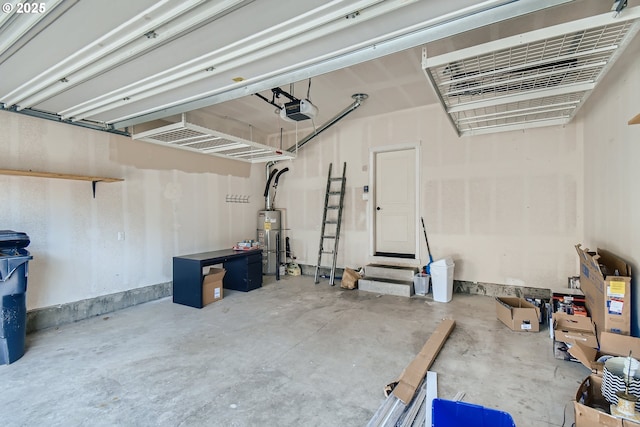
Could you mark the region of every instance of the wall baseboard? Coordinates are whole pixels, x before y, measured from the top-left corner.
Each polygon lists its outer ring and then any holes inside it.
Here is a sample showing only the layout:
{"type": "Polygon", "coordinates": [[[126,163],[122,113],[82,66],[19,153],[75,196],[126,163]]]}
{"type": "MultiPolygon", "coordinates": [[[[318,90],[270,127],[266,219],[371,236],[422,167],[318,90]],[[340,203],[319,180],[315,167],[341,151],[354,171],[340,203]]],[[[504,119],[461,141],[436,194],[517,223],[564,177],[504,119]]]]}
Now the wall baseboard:
{"type": "Polygon", "coordinates": [[[96,297],[54,306],[40,308],[28,311],[26,328],[28,333],[86,319],[162,298],[172,295],[172,282],[167,282],[96,297]]]}
{"type": "Polygon", "coordinates": [[[454,280],[454,293],[475,294],[496,297],[508,296],[519,297],[529,297],[545,299],[550,299],[552,295],[552,291],[550,289],[530,287],[524,287],[489,283],[454,280]]]}
{"type": "MultiPolygon", "coordinates": [[[[489,283],[454,280],[454,293],[473,294],[489,296],[495,297],[500,296],[529,297],[545,299],[550,299],[552,295],[551,289],[521,286],[517,286],[489,283]]],[[[311,265],[306,265],[300,264],[302,275],[315,276],[315,266],[311,265]]],[[[331,269],[327,267],[321,267],[320,271],[320,275],[329,275],[331,269]]],[[[336,268],[335,276],[337,278],[342,276],[343,272],[343,268],[336,268]]]]}

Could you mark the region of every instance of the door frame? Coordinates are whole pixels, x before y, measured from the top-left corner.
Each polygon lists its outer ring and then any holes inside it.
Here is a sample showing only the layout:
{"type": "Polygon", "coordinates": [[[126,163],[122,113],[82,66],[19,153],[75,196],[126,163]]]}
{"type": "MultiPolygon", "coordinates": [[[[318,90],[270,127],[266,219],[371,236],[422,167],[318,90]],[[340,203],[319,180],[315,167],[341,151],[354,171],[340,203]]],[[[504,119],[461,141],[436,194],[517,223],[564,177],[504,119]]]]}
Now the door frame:
{"type": "Polygon", "coordinates": [[[369,238],[368,263],[385,263],[403,265],[420,266],[420,229],[419,224],[421,200],[420,195],[420,184],[421,142],[391,145],[387,146],[375,147],[369,149],[369,176],[370,196],[367,211],[367,218],[369,233],[369,238]],[[415,202],[415,259],[377,256],[375,254],[375,237],[376,227],[375,220],[376,190],[375,186],[376,170],[376,155],[379,153],[410,150],[415,150],[415,202]]]}

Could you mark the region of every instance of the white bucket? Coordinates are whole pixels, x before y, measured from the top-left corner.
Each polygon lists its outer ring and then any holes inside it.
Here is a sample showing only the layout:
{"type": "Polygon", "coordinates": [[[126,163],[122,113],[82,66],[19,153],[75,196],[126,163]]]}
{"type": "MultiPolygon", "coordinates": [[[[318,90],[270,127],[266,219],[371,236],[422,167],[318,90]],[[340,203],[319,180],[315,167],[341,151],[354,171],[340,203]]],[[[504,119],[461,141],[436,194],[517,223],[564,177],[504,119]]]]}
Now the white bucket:
{"type": "Polygon", "coordinates": [[[414,276],[413,282],[414,280],[414,290],[416,295],[426,295],[429,290],[429,283],[430,275],[422,273],[419,273],[414,276]]]}

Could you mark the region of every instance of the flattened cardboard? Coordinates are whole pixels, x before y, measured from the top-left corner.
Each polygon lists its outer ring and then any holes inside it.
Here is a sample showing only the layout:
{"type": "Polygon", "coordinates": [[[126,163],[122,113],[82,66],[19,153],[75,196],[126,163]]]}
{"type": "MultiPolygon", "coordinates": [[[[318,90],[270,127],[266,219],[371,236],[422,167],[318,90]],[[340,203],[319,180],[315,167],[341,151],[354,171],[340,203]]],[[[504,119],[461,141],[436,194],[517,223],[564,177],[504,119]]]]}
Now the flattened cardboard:
{"type": "Polygon", "coordinates": [[[606,407],[610,405],[603,396],[601,392],[602,378],[592,374],[584,380],[578,389],[574,403],[575,423],[575,427],[599,427],[603,426],[610,427],[638,427],[640,424],[627,420],[620,419],[598,410],[593,406],[606,407]]]}
{"type": "Polygon", "coordinates": [[[440,350],[455,326],[455,321],[451,319],[444,319],[437,327],[416,357],[405,369],[401,375],[397,385],[393,390],[393,394],[405,404],[409,404],[413,397],[417,388],[431,366],[440,350]]]}
{"type": "Polygon", "coordinates": [[[539,319],[540,313],[539,308],[524,299],[515,297],[496,297],[496,314],[498,319],[511,329],[518,332],[539,332],[539,319]]]}
{"type": "Polygon", "coordinates": [[[597,254],[592,254],[586,249],[582,249],[580,244],[575,246],[580,260],[580,278],[581,288],[585,295],[587,308],[595,324],[598,338],[602,332],[614,332],[624,335],[630,335],[631,303],[631,268],[625,261],[605,249],[598,249],[597,254]],[[604,275],[600,265],[604,266],[604,275]],[[615,275],[616,271],[619,275],[615,275]]]}
{"type": "Polygon", "coordinates": [[[554,340],[571,344],[578,342],[593,348],[598,348],[598,342],[596,338],[595,328],[590,317],[570,315],[562,312],[553,313],[553,318],[554,340]]]}

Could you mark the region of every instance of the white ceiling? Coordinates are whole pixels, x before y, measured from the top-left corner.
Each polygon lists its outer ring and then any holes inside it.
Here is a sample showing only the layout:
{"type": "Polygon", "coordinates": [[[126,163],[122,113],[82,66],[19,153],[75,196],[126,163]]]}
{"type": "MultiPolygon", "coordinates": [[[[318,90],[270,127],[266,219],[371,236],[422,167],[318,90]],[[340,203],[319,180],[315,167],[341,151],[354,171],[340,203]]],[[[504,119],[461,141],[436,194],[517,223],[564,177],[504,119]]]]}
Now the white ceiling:
{"type": "MultiPolygon", "coordinates": [[[[351,94],[368,93],[369,99],[348,118],[378,114],[440,102],[423,73],[421,62],[422,47],[427,45],[430,55],[438,55],[514,34],[609,11],[611,0],[494,0],[479,2],[472,0],[348,0],[338,1],[310,0],[235,0],[215,1],[193,0],[50,0],[42,2],[38,13],[3,13],[0,18],[0,101],[4,109],[39,115],[47,118],[109,129],[135,125],[197,109],[201,115],[231,120],[267,135],[294,128],[297,124],[283,121],[274,112],[275,108],[252,94],[258,92],[270,99],[272,86],[291,92],[300,98],[306,97],[309,77],[311,81],[310,99],[321,109],[315,120],[316,127],[352,102],[351,94]]],[[[9,2],[14,12],[27,5],[15,0],[9,2]]]]}

